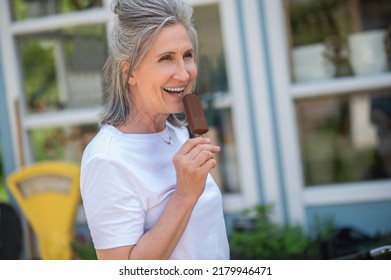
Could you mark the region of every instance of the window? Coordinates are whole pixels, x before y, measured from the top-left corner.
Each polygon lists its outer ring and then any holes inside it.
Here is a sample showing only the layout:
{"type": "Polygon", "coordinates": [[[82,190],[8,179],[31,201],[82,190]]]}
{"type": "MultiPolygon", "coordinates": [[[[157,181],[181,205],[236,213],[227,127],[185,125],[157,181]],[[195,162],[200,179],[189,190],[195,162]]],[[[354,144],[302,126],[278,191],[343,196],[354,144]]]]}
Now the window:
{"type": "Polygon", "coordinates": [[[26,19],[51,15],[58,14],[68,13],[76,11],[83,10],[95,7],[102,7],[102,0],[11,0],[12,17],[14,21],[18,21],[26,19]]]}
{"type": "Polygon", "coordinates": [[[356,92],[339,96],[330,96],[304,99],[296,102],[296,107],[299,126],[299,131],[303,165],[305,172],[305,184],[309,186],[325,184],[355,182],[367,180],[384,179],[391,178],[391,88],[385,90],[369,92],[356,92]]]}
{"type": "Polygon", "coordinates": [[[391,2],[378,0],[319,0],[288,0],[287,5],[289,13],[288,18],[290,29],[289,37],[291,46],[292,80],[296,82],[303,82],[349,76],[370,75],[390,71],[391,63],[391,2]]]}
{"type": "Polygon", "coordinates": [[[196,6],[194,16],[195,24],[199,37],[199,57],[197,85],[196,89],[203,101],[208,122],[210,129],[208,136],[212,138],[214,142],[221,146],[221,151],[218,155],[218,165],[217,170],[212,171],[214,178],[225,193],[234,193],[240,191],[236,154],[234,134],[232,120],[231,104],[227,78],[222,34],[218,4],[196,6]]]}
{"type": "Polygon", "coordinates": [[[390,140],[389,134],[391,83],[390,73],[391,67],[391,1],[374,0],[324,0],[320,1],[310,0],[286,0],[285,4],[290,53],[291,81],[291,92],[295,106],[299,136],[304,183],[308,186],[357,182],[391,178],[391,156],[389,144],[390,140]]]}
{"type": "Polygon", "coordinates": [[[83,152],[86,146],[92,139],[95,135],[98,129],[98,125],[80,125],[76,126],[57,127],[45,128],[37,128],[29,131],[34,161],[55,160],[61,159],[62,160],[80,163],[83,152]]]}
{"type": "Polygon", "coordinates": [[[92,107],[101,105],[102,91],[101,69],[106,55],[106,41],[104,25],[92,25],[90,26],[80,26],[53,31],[18,36],[17,41],[19,45],[21,63],[24,79],[24,97],[26,109],[28,114],[84,107],[92,107]]]}

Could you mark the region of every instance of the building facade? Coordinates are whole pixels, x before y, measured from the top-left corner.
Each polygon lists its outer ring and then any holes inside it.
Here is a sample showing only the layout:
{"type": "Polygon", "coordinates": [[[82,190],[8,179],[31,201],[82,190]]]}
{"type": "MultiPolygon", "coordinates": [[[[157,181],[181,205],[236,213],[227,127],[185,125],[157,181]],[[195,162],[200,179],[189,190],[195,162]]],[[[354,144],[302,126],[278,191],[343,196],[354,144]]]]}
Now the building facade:
{"type": "MultiPolygon", "coordinates": [[[[200,38],[200,51],[198,91],[203,100],[210,127],[210,136],[223,147],[219,159],[219,167],[213,174],[223,191],[224,209],[229,222],[243,210],[258,204],[273,205],[272,218],[279,223],[301,223],[310,232],[319,217],[331,217],[337,225],[357,227],[370,234],[391,232],[391,4],[378,0],[190,0],[195,9],[195,22],[200,38]]],[[[100,71],[107,51],[107,32],[110,28],[112,17],[109,0],[71,1],[18,0],[0,2],[0,86],[1,136],[5,174],[25,165],[41,160],[58,159],[79,162],[83,148],[96,132],[102,94],[100,71]]]]}

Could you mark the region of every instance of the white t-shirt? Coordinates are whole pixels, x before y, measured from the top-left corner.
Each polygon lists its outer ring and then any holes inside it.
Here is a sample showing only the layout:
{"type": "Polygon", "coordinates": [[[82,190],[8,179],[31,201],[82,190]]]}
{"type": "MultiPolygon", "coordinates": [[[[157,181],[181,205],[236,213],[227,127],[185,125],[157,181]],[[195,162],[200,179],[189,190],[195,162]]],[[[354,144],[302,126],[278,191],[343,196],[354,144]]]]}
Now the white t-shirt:
{"type": "MultiPolygon", "coordinates": [[[[93,242],[96,249],[104,249],[136,244],[140,237],[146,232],[153,227],[159,218],[176,187],[176,175],[172,159],[174,155],[189,137],[188,129],[175,127],[167,122],[166,129],[160,133],[148,134],[124,134],[111,125],[104,125],[85,150],[82,159],[80,185],[83,205],[93,242]],[[172,146],[163,142],[172,136],[172,146]]],[[[229,259],[229,249],[223,213],[221,192],[212,177],[208,175],[204,193],[200,197],[193,211],[188,225],[170,259],[229,259]]]]}

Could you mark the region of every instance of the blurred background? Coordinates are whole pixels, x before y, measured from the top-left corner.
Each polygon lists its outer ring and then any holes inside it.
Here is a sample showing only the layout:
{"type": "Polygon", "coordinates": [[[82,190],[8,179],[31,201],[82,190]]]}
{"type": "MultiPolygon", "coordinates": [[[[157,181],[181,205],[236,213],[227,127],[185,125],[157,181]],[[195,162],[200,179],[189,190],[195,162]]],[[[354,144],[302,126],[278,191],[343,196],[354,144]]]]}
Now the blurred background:
{"type": "MultiPolygon", "coordinates": [[[[233,258],[333,258],[355,251],[391,242],[391,1],[373,0],[190,0],[195,10],[195,23],[200,39],[199,75],[197,85],[210,126],[210,136],[223,148],[218,159],[219,164],[213,175],[223,191],[224,207],[233,258]]],[[[21,168],[41,161],[58,160],[79,164],[84,147],[97,132],[102,95],[101,68],[107,52],[107,34],[111,24],[110,0],[4,0],[0,5],[0,202],[13,207],[17,214],[15,218],[0,222],[0,253],[7,231],[20,222],[22,230],[19,245],[15,245],[15,259],[40,259],[40,253],[32,230],[6,186],[7,176],[21,168]]],[[[94,258],[82,205],[78,207],[74,227],[75,241],[72,245],[78,258],[94,258]]]]}

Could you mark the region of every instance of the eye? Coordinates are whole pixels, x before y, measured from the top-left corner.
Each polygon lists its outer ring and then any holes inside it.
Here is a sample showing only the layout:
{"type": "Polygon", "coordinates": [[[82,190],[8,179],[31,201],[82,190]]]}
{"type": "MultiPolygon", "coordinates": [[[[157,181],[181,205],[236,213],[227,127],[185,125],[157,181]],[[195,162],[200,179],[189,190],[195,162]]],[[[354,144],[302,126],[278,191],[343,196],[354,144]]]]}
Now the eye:
{"type": "Polygon", "coordinates": [[[169,55],[164,55],[166,56],[162,56],[159,60],[159,62],[162,61],[171,61],[172,59],[173,58],[169,55]]]}
{"type": "Polygon", "coordinates": [[[193,57],[194,56],[192,51],[189,51],[185,53],[184,56],[185,59],[192,59],[193,57]]]}

